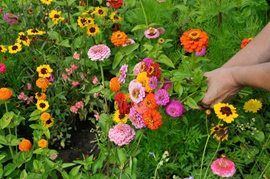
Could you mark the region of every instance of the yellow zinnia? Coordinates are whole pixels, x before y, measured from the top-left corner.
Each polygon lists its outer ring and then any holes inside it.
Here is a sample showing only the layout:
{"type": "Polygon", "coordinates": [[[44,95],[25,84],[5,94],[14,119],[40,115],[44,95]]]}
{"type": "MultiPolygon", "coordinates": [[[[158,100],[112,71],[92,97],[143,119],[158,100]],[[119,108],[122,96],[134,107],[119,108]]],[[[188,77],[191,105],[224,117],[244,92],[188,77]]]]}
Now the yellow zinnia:
{"type": "Polygon", "coordinates": [[[234,119],[238,117],[238,114],[236,112],[236,108],[234,108],[234,106],[227,103],[222,103],[220,102],[214,105],[214,110],[218,118],[221,119],[227,123],[230,123],[235,120],[234,119]]]}
{"type": "Polygon", "coordinates": [[[38,142],[38,146],[41,148],[44,148],[48,146],[48,141],[44,139],[40,139],[38,142]]]}
{"type": "Polygon", "coordinates": [[[243,107],[245,111],[246,112],[250,112],[257,113],[258,110],[262,108],[262,104],[261,101],[260,101],[256,99],[250,99],[249,101],[245,102],[244,107],[243,107]]]}
{"type": "Polygon", "coordinates": [[[15,43],[14,45],[8,46],[9,52],[10,54],[14,54],[21,51],[22,49],[22,45],[19,43],[15,43]]]}
{"type": "Polygon", "coordinates": [[[120,114],[119,110],[116,110],[114,114],[114,119],[113,120],[118,124],[123,124],[127,123],[128,117],[128,115],[126,114],[120,114]]]}

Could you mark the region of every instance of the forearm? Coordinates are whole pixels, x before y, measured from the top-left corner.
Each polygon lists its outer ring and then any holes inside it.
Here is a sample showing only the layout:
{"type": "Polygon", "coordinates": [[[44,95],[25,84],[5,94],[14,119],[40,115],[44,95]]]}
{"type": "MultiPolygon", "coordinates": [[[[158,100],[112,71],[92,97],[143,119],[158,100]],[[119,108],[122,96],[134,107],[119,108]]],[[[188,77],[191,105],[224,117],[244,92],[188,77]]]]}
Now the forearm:
{"type": "Polygon", "coordinates": [[[246,46],[233,56],[230,60],[225,63],[222,67],[243,66],[258,64],[268,62],[270,61],[270,23],[268,23],[256,37],[246,46]]]}
{"type": "Polygon", "coordinates": [[[269,91],[270,91],[270,62],[266,62],[268,63],[264,63],[248,66],[241,66],[233,67],[232,71],[232,77],[235,81],[238,84],[242,86],[248,86],[263,89],[269,91]]]}

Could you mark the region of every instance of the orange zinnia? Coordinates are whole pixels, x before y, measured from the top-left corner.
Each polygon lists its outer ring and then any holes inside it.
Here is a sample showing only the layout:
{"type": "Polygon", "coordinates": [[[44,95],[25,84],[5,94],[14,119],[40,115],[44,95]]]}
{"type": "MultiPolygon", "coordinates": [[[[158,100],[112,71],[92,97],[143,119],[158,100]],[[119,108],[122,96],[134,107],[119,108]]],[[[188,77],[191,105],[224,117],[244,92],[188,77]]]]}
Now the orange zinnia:
{"type": "Polygon", "coordinates": [[[113,77],[110,81],[110,89],[115,92],[118,92],[120,89],[120,84],[117,77],[113,77]]]}
{"type": "Polygon", "coordinates": [[[194,52],[192,51],[196,51],[198,52],[202,51],[202,49],[207,47],[208,45],[208,37],[207,33],[202,31],[198,29],[191,29],[191,30],[184,32],[182,36],[180,37],[181,45],[183,45],[185,50],[190,53],[194,52]]]}
{"type": "Polygon", "coordinates": [[[147,127],[151,129],[151,130],[155,130],[159,128],[162,125],[163,121],[162,123],[162,118],[161,114],[156,110],[154,109],[150,109],[146,111],[143,115],[143,120],[147,127]]]}
{"type": "Polygon", "coordinates": [[[30,140],[26,139],[23,139],[19,144],[19,150],[23,152],[27,152],[32,148],[32,144],[30,140]]]}
{"type": "Polygon", "coordinates": [[[40,115],[40,119],[43,121],[46,121],[50,119],[51,117],[50,113],[46,112],[45,112],[40,115]]]}
{"type": "Polygon", "coordinates": [[[8,100],[12,95],[12,91],[10,89],[6,88],[0,88],[0,100],[8,100]]]}
{"type": "Polygon", "coordinates": [[[148,93],[150,94],[147,94],[143,101],[146,106],[150,109],[154,109],[158,108],[158,103],[157,105],[156,101],[154,97],[155,95],[152,93],[148,93]]]}
{"type": "Polygon", "coordinates": [[[40,78],[36,80],[36,86],[39,88],[43,89],[47,89],[49,87],[50,83],[47,79],[43,78],[40,78]]]}
{"type": "Polygon", "coordinates": [[[125,33],[120,31],[116,31],[115,33],[114,31],[111,37],[111,41],[115,46],[119,46],[123,44],[125,44],[128,39],[128,37],[125,33]]]}
{"type": "Polygon", "coordinates": [[[38,146],[41,148],[44,148],[48,146],[48,141],[44,139],[40,139],[38,142],[38,146]]]}
{"type": "Polygon", "coordinates": [[[240,47],[243,48],[251,41],[253,40],[252,36],[251,38],[244,38],[241,43],[240,47]]]}

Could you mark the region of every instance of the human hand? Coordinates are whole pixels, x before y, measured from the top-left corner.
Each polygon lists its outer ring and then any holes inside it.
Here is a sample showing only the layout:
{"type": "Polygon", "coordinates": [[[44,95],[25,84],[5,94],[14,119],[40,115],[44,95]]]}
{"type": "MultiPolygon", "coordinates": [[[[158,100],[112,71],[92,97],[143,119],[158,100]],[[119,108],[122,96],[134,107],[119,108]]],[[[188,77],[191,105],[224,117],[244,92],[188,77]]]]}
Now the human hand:
{"type": "Polygon", "coordinates": [[[221,102],[226,102],[243,88],[242,87],[241,85],[237,84],[233,76],[233,70],[237,70],[237,68],[233,67],[229,67],[231,68],[219,68],[209,72],[207,72],[203,75],[207,77],[206,81],[208,85],[208,88],[203,99],[201,101],[204,106],[208,106],[212,108],[216,103],[221,102]]]}

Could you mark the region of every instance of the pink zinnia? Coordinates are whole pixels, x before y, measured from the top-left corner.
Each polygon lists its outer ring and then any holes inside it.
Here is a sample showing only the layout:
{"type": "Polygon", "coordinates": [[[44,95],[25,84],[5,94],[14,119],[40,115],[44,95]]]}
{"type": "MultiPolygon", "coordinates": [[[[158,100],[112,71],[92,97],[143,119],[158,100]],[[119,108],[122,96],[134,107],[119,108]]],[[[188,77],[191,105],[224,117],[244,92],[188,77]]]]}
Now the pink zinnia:
{"type": "Polygon", "coordinates": [[[116,125],[110,129],[108,134],[110,141],[114,142],[116,145],[120,146],[128,144],[134,139],[135,133],[134,129],[132,128],[127,124],[118,124],[116,125]]]}
{"type": "Polygon", "coordinates": [[[71,105],[70,110],[72,113],[76,113],[77,115],[78,109],[76,106],[72,106],[71,105]]]}
{"type": "Polygon", "coordinates": [[[170,100],[169,95],[167,91],[168,90],[163,89],[159,89],[155,94],[154,99],[155,97],[156,103],[160,106],[165,106],[169,101],[170,100]]]}
{"type": "Polygon", "coordinates": [[[92,46],[89,50],[88,53],[88,57],[93,61],[102,61],[106,58],[109,58],[111,53],[110,48],[103,44],[99,44],[99,45],[92,46]]]}
{"type": "Polygon", "coordinates": [[[196,51],[196,56],[204,56],[206,52],[206,48],[201,48],[203,49],[199,52],[196,51]]]}
{"type": "Polygon", "coordinates": [[[75,51],[73,55],[73,58],[77,60],[80,60],[80,54],[75,51]]]}
{"type": "Polygon", "coordinates": [[[4,63],[0,63],[0,73],[5,73],[6,71],[6,65],[4,63]]]}
{"type": "Polygon", "coordinates": [[[235,174],[236,170],[234,162],[233,162],[230,160],[226,158],[219,158],[215,160],[211,165],[212,172],[217,175],[221,177],[227,178],[231,177],[235,174]]]}
{"type": "Polygon", "coordinates": [[[123,48],[124,47],[128,45],[136,43],[135,42],[133,39],[129,38],[128,39],[125,44],[122,44],[123,48]]]}
{"type": "Polygon", "coordinates": [[[5,13],[3,18],[5,22],[11,25],[13,24],[17,24],[19,22],[19,18],[15,15],[11,13],[5,13]]]}
{"type": "Polygon", "coordinates": [[[162,87],[162,89],[168,90],[172,85],[172,82],[168,79],[164,79],[164,83],[162,87]]]}
{"type": "Polygon", "coordinates": [[[151,27],[144,32],[145,37],[149,39],[154,38],[158,38],[160,34],[158,30],[154,28],[151,27]]]}
{"type": "Polygon", "coordinates": [[[181,116],[182,115],[184,111],[184,107],[182,103],[176,100],[171,100],[166,106],[166,113],[172,117],[176,118],[181,116]]]}

